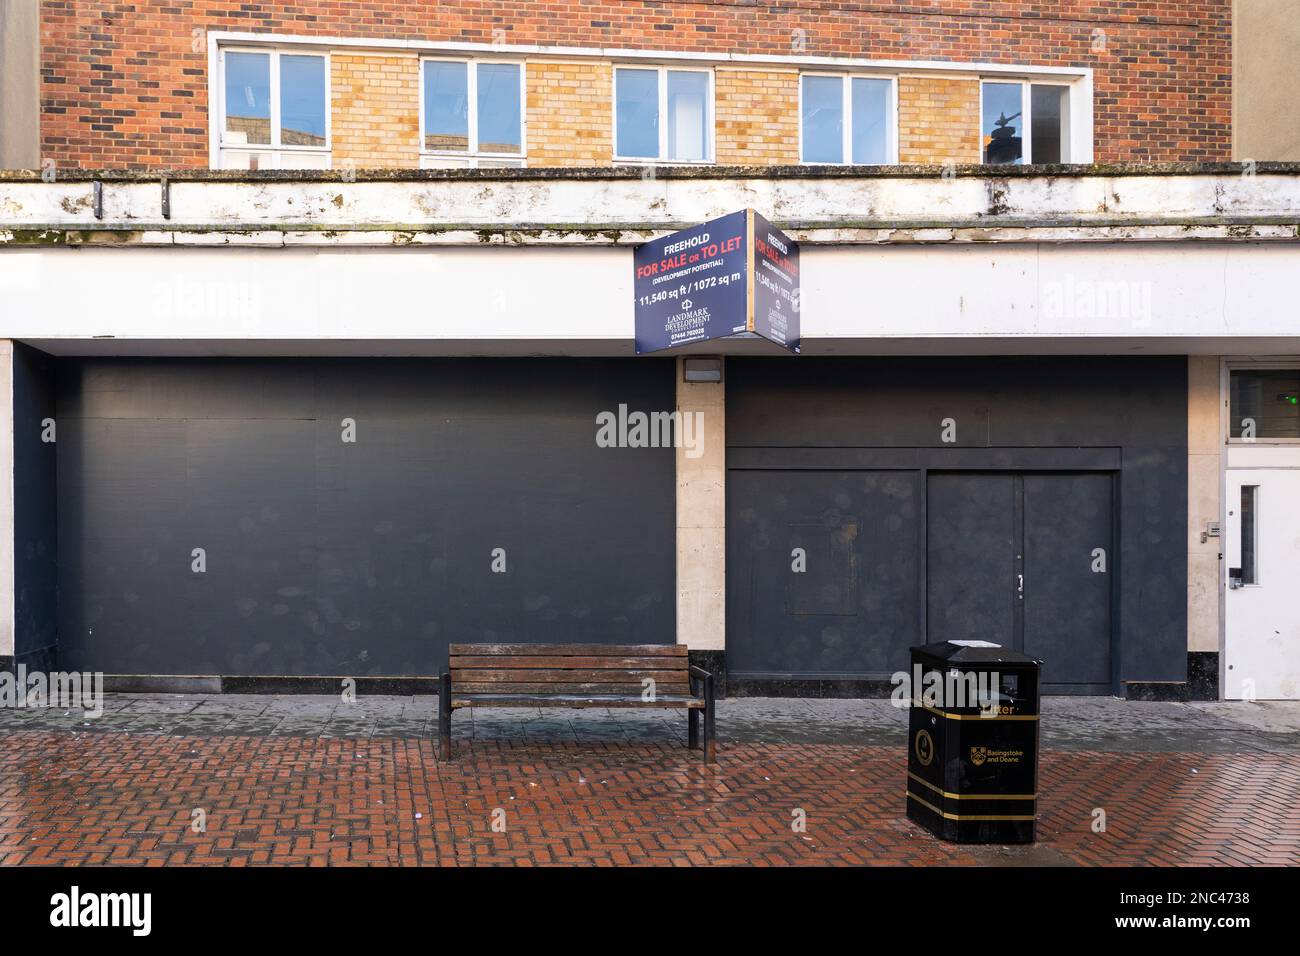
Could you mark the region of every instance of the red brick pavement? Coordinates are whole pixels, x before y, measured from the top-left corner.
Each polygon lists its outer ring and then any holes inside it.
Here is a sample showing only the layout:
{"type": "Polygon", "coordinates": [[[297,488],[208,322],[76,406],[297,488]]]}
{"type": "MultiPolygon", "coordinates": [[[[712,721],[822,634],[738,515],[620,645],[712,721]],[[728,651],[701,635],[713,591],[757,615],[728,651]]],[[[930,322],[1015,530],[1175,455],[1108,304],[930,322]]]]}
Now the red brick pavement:
{"type": "MultiPolygon", "coordinates": [[[[987,852],[943,844],[904,819],[904,759],[892,748],[833,745],[737,744],[721,746],[718,764],[707,768],[681,747],[649,744],[576,745],[497,742],[458,743],[459,759],[439,765],[429,740],[361,740],[272,737],[174,737],[108,733],[0,733],[0,864],[254,865],[258,864],[627,865],[971,864],[988,861],[987,852]],[[807,832],[792,832],[793,809],[807,812],[807,832]],[[206,812],[206,833],[191,829],[195,809],[206,812]],[[504,810],[505,833],[492,831],[493,812],[504,810]]],[[[1039,851],[1058,861],[1094,865],[1173,864],[1300,864],[1300,755],[1236,754],[1053,752],[1042,758],[1039,851]],[[1107,832],[1092,833],[1094,807],[1107,813],[1107,832]]]]}

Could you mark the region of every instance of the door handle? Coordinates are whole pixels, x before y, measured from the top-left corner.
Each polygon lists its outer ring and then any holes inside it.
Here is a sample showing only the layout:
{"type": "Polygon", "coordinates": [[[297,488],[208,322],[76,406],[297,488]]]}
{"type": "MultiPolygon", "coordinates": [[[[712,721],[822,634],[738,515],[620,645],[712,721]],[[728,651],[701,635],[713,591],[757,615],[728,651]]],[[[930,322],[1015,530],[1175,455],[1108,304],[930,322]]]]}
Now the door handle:
{"type": "Polygon", "coordinates": [[[1017,574],[1018,582],[1018,593],[1022,595],[1024,588],[1024,581],[1023,574],[1017,574]]]}

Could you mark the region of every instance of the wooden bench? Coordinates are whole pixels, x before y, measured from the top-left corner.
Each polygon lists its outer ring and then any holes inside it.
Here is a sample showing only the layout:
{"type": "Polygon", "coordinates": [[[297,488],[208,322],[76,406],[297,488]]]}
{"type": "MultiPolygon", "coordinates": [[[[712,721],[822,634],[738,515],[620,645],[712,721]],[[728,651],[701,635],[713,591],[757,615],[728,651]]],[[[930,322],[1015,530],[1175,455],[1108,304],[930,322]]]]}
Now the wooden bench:
{"type": "Polygon", "coordinates": [[[713,763],[715,754],[713,674],[689,664],[685,645],[512,644],[451,644],[449,673],[441,675],[439,702],[439,758],[451,758],[451,717],[454,710],[470,707],[641,707],[686,709],[688,716],[689,748],[700,749],[699,718],[704,713],[704,763],[713,763]]]}

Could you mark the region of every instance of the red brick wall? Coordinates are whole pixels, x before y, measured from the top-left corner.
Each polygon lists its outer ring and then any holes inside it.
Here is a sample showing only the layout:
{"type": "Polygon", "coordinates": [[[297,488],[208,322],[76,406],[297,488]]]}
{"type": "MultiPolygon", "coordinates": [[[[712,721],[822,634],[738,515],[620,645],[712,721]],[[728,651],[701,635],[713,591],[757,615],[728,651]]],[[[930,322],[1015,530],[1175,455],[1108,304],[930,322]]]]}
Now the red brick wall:
{"type": "Polygon", "coordinates": [[[1080,66],[1095,68],[1095,152],[1097,161],[1216,161],[1230,158],[1231,0],[922,0],[896,3],[813,0],[756,6],[746,0],[526,0],[512,8],[486,0],[320,0],[316,2],[209,0],[44,0],[42,7],[42,156],[59,164],[95,167],[205,166],[208,162],[206,30],[480,42],[523,44],[634,47],[690,51],[824,55],[1080,66]],[[1095,49],[1095,30],[1105,31],[1104,49],[1095,49]]]}

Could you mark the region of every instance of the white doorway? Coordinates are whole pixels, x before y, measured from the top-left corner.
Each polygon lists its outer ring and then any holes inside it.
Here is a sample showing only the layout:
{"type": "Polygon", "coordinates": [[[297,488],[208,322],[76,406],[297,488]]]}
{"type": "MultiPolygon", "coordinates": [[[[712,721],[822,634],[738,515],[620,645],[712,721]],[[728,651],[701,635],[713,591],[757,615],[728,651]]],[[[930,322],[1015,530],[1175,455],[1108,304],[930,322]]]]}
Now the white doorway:
{"type": "Polygon", "coordinates": [[[1225,571],[1223,697],[1238,700],[1300,699],[1300,370],[1292,363],[1227,364],[1227,413],[1223,545],[1225,571]]]}

